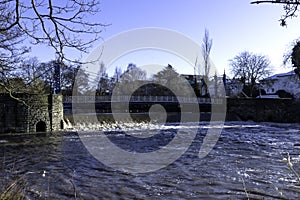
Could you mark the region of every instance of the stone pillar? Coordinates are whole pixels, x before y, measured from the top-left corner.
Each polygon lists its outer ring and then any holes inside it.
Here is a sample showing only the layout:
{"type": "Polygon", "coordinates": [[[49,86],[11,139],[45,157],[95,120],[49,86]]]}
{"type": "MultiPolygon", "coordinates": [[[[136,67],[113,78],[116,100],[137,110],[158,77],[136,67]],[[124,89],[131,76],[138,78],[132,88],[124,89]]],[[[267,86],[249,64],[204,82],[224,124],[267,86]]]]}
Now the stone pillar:
{"type": "Polygon", "coordinates": [[[62,95],[54,94],[52,96],[52,127],[53,131],[57,131],[62,129],[63,128],[63,99],[62,95]]]}

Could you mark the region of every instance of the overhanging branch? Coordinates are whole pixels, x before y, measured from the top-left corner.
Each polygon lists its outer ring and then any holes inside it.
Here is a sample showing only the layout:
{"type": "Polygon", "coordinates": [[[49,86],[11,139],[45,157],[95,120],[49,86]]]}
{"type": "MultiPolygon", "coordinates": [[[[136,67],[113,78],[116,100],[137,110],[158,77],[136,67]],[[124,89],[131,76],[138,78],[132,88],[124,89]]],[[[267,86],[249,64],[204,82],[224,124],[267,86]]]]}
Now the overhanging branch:
{"type": "Polygon", "coordinates": [[[287,25],[286,20],[289,18],[295,17],[297,16],[296,13],[298,11],[298,7],[300,4],[300,0],[263,0],[261,1],[252,1],[251,4],[260,4],[264,3],[279,4],[283,4],[283,8],[285,12],[285,13],[281,18],[279,21],[280,21],[281,26],[285,26],[287,25]]]}
{"type": "Polygon", "coordinates": [[[250,3],[252,4],[256,4],[267,3],[282,4],[298,5],[300,5],[300,1],[285,1],[277,0],[269,1],[271,0],[267,0],[263,1],[254,1],[250,3]]]}

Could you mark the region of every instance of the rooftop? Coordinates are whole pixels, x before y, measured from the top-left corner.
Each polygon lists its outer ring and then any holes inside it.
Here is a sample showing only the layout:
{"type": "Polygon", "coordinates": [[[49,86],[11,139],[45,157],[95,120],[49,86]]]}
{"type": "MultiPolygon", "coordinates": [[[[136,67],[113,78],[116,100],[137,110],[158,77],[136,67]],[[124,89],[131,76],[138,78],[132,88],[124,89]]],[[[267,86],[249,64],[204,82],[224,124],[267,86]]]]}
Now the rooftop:
{"type": "Polygon", "coordinates": [[[295,73],[293,69],[292,71],[291,71],[284,73],[276,74],[266,78],[263,80],[273,80],[277,79],[281,77],[291,76],[295,75],[295,73]]]}

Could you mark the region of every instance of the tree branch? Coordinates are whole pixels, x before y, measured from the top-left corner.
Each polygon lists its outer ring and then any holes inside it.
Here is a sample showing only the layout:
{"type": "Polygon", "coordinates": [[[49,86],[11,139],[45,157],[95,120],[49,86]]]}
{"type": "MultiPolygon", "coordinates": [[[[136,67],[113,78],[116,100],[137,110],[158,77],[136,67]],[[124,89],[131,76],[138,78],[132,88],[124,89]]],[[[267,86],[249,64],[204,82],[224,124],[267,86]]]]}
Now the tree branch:
{"type": "Polygon", "coordinates": [[[11,23],[6,27],[2,28],[0,28],[0,32],[2,32],[7,31],[11,29],[15,26],[19,24],[19,18],[20,20],[19,11],[19,0],[16,0],[15,7],[15,21],[11,23]]]}
{"type": "Polygon", "coordinates": [[[286,22],[287,18],[294,17],[296,17],[296,13],[300,4],[300,0],[268,0],[264,1],[254,1],[250,3],[253,4],[269,3],[276,4],[284,4],[283,9],[284,7],[285,15],[283,15],[279,21],[281,26],[285,26],[287,25],[286,22]]]}
{"type": "Polygon", "coordinates": [[[0,82],[0,86],[1,86],[8,92],[10,97],[20,102],[25,105],[25,106],[30,107],[24,100],[13,95],[12,90],[6,86],[3,82],[0,82]]]}
{"type": "Polygon", "coordinates": [[[300,3],[299,1],[287,1],[273,0],[274,1],[270,0],[267,0],[263,1],[254,1],[249,4],[257,4],[266,3],[281,4],[299,5],[300,3]]]}

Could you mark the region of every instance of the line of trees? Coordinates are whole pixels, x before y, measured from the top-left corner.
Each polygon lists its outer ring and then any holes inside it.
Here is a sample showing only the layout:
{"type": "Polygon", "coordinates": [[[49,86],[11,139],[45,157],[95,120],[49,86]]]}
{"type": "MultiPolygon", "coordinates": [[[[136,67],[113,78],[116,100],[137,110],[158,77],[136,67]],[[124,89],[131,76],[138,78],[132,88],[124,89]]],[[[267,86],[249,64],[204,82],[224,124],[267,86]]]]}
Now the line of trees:
{"type": "Polygon", "coordinates": [[[0,89],[0,93],[13,92],[12,95],[17,93],[30,94],[49,94],[53,92],[56,79],[55,74],[55,70],[57,66],[60,69],[59,74],[60,78],[59,83],[63,93],[71,94],[74,88],[78,88],[78,90],[83,90],[87,91],[89,89],[88,80],[89,78],[87,73],[80,69],[80,65],[75,64],[71,64],[59,63],[57,61],[41,62],[35,57],[34,57],[23,61],[23,62],[15,66],[15,70],[11,71],[11,76],[5,76],[4,72],[0,76],[0,81],[1,85],[3,85],[0,89]],[[79,81],[77,82],[78,86],[75,86],[75,76],[79,81]]]}
{"type": "Polygon", "coordinates": [[[122,95],[129,96],[133,95],[160,96],[168,96],[172,95],[172,91],[178,95],[183,96],[187,96],[191,95],[192,90],[196,96],[203,97],[216,96],[220,95],[220,96],[224,95],[224,89],[222,90],[223,87],[218,87],[223,83],[221,78],[216,76],[211,77],[203,75],[198,75],[197,78],[200,81],[195,82],[195,77],[192,75],[181,75],[170,65],[166,66],[160,71],[150,77],[147,77],[146,71],[142,70],[134,64],[129,64],[126,70],[122,72],[119,67],[116,67],[115,74],[109,77],[107,73],[101,69],[105,69],[105,67],[100,65],[100,70],[99,71],[97,80],[99,80],[96,91],[96,95],[100,95],[105,96],[114,94],[115,95],[122,95]]]}
{"type": "MultiPolygon", "coordinates": [[[[143,70],[138,67],[134,64],[130,63],[127,68],[123,73],[118,66],[117,68],[116,66],[115,73],[112,77],[108,77],[107,73],[100,73],[101,70],[97,73],[103,75],[100,77],[97,89],[97,95],[110,95],[114,89],[114,94],[119,95],[146,95],[150,96],[151,95],[163,96],[171,94],[165,88],[172,88],[178,91],[182,91],[183,95],[186,90],[179,73],[170,65],[166,66],[160,71],[152,76],[147,78],[147,73],[143,70]]],[[[99,68],[103,69],[103,65],[99,68]]]]}

